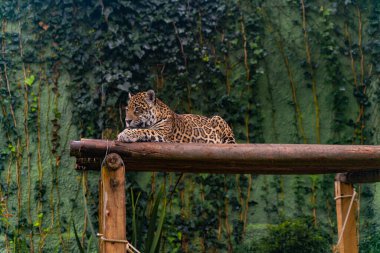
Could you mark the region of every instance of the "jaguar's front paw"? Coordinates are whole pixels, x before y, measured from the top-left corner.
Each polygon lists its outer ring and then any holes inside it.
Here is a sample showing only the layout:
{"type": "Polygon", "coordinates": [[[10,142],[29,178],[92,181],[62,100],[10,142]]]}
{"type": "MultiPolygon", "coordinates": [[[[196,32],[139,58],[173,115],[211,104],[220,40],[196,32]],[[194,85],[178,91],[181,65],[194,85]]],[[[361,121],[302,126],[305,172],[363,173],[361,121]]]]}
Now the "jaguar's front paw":
{"type": "Polygon", "coordinates": [[[135,137],[134,138],[133,133],[131,133],[129,129],[125,129],[124,131],[119,134],[118,133],[117,141],[128,143],[137,142],[138,140],[139,139],[135,137]]]}

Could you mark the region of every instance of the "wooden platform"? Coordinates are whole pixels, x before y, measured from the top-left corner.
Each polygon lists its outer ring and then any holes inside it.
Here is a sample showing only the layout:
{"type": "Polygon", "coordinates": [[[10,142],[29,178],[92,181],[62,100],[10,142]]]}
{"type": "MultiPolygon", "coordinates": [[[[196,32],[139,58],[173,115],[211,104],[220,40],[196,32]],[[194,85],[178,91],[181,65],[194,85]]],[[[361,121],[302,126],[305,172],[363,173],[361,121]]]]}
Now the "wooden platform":
{"type": "Polygon", "coordinates": [[[147,171],[205,173],[215,173],[234,174],[243,173],[266,174],[319,174],[338,173],[335,178],[335,195],[337,216],[338,234],[339,239],[334,252],[347,253],[358,253],[358,247],[356,225],[356,194],[353,183],[364,183],[380,181],[380,146],[348,145],[315,145],[293,144],[216,144],[164,143],[122,143],[114,141],[84,139],[70,142],[70,154],[76,157],[77,170],[98,170],[102,167],[100,186],[99,229],[101,235],[100,246],[100,252],[125,252],[125,247],[129,242],[125,241],[125,191],[124,186],[125,172],[132,171],[147,171]]]}
{"type": "Polygon", "coordinates": [[[99,170],[106,154],[113,153],[119,154],[127,165],[127,171],[169,171],[199,173],[230,173],[283,174],[319,174],[353,172],[365,172],[380,169],[380,146],[348,145],[321,145],[289,144],[206,144],[184,143],[122,143],[114,141],[83,139],[79,141],[72,141],[70,145],[70,155],[77,157],[77,169],[99,170]]]}

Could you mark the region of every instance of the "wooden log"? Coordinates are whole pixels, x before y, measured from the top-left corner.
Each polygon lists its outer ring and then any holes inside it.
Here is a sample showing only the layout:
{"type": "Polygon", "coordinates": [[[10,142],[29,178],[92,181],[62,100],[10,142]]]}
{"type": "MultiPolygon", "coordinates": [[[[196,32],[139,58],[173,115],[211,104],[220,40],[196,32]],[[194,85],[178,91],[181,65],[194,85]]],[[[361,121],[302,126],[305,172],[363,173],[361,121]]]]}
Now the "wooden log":
{"type": "Polygon", "coordinates": [[[352,145],[318,145],[296,144],[207,144],[185,143],[122,143],[114,141],[81,139],[81,141],[72,141],[70,147],[70,155],[77,157],[77,169],[99,169],[101,162],[106,154],[113,152],[119,154],[128,165],[128,170],[135,171],[170,171],[200,173],[249,173],[272,174],[310,174],[333,173],[368,171],[380,168],[380,146],[352,145]]]}
{"type": "Polygon", "coordinates": [[[99,222],[100,244],[100,253],[106,253],[110,252],[119,253],[126,253],[126,244],[121,241],[126,240],[126,230],[125,226],[126,222],[125,193],[125,169],[121,158],[118,154],[112,153],[107,155],[104,166],[102,167],[99,197],[99,222]]]}
{"type": "Polygon", "coordinates": [[[358,246],[356,224],[356,215],[357,205],[356,200],[352,201],[352,196],[354,193],[354,189],[352,184],[348,184],[337,181],[335,181],[335,187],[336,209],[337,215],[338,237],[338,242],[336,246],[339,253],[358,253],[358,246]]]}
{"type": "Polygon", "coordinates": [[[380,182],[380,170],[373,170],[371,171],[359,172],[355,172],[339,173],[336,175],[335,180],[343,183],[347,183],[351,184],[356,183],[371,183],[380,182]]]}

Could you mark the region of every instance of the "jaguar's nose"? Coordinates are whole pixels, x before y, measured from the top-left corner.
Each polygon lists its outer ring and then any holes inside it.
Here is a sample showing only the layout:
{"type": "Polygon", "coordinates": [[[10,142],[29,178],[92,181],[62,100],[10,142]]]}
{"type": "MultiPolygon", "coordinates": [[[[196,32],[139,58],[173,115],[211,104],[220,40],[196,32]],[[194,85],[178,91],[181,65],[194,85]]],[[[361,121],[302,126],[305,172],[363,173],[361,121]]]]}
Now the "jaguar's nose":
{"type": "Polygon", "coordinates": [[[127,120],[125,120],[126,124],[127,129],[130,125],[132,121],[132,120],[125,119],[127,120]]]}

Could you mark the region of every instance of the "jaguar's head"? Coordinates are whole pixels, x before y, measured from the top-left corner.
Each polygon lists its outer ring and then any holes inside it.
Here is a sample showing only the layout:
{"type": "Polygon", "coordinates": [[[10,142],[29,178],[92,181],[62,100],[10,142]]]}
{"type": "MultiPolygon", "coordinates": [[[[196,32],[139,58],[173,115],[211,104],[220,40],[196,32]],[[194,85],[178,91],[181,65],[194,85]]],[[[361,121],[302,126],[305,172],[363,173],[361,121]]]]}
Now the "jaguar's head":
{"type": "Polygon", "coordinates": [[[153,90],[149,90],[146,92],[141,92],[134,95],[129,94],[129,100],[128,105],[126,108],[126,116],[125,120],[126,124],[126,128],[149,128],[157,122],[157,118],[156,101],[155,93],[153,90]]]}

